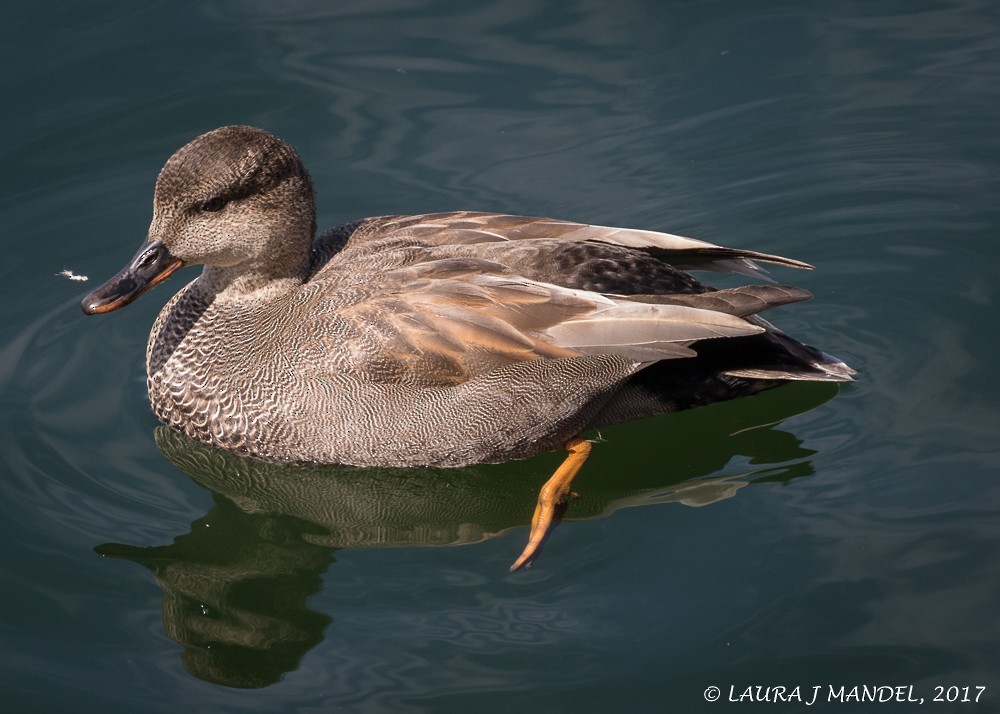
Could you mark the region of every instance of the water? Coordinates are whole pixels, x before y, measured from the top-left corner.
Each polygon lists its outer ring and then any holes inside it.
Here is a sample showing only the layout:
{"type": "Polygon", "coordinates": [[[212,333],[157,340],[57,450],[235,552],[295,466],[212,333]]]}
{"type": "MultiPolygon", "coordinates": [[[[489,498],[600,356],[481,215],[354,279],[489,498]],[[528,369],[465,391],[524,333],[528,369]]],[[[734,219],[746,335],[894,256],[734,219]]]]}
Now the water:
{"type": "MultiPolygon", "coordinates": [[[[1000,389],[994,373],[1000,208],[1000,10],[986,1],[801,3],[379,2],[60,3],[4,6],[2,22],[6,104],[2,122],[3,338],[0,345],[1,680],[5,712],[329,711],[719,711],[751,685],[814,687],[910,684],[934,711],[1000,711],[1000,480],[1000,389]],[[76,307],[82,294],[115,271],[145,235],[155,174],[169,154],[196,134],[227,122],[260,125],[295,143],[314,174],[322,226],[368,215],[471,208],[666,230],[808,260],[817,272],[774,271],[813,292],[816,300],[774,313],[781,327],[842,357],[862,372],[860,382],[841,391],[801,384],[742,401],[607,430],[575,487],[581,492],[532,571],[510,575],[506,568],[523,545],[535,491],[559,457],[463,471],[364,473],[336,468],[277,473],[188,445],[158,428],[145,400],[143,355],[148,327],[181,277],[110,317],[85,319],[76,307]],[[935,686],[987,686],[978,703],[934,703],[935,686]],[[204,648],[222,633],[243,646],[204,648]],[[703,691],[718,685],[723,701],[706,704],[703,691]],[[86,284],[55,275],[65,269],[92,278],[86,284]]],[[[854,710],[912,711],[918,704],[825,704],[854,710]]]]}

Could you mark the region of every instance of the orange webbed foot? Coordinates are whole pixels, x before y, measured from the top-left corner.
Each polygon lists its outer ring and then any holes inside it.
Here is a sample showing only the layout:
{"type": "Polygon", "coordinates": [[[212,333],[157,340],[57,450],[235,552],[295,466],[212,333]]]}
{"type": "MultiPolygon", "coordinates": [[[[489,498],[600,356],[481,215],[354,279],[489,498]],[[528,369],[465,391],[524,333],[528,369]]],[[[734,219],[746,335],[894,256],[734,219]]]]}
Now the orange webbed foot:
{"type": "Polygon", "coordinates": [[[521,554],[510,568],[511,573],[529,564],[537,557],[540,547],[565,510],[568,496],[575,498],[579,495],[570,491],[571,482],[586,461],[591,451],[591,442],[574,436],[565,446],[569,454],[553,475],[541,488],[533,516],[527,545],[521,554]]]}

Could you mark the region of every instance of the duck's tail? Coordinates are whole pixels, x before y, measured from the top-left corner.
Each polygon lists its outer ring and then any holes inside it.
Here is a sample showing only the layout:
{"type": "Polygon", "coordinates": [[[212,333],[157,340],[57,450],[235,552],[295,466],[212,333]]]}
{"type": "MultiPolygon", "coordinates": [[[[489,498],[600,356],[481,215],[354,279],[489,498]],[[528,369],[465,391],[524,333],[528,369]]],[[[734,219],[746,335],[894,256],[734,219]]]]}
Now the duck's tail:
{"type": "Polygon", "coordinates": [[[752,321],[767,324],[766,340],[776,347],[780,345],[781,349],[775,350],[771,353],[775,358],[774,364],[764,361],[724,370],[724,374],[728,376],[761,380],[843,382],[853,381],[853,376],[858,373],[841,360],[814,347],[799,342],[760,318],[752,321]]]}
{"type": "Polygon", "coordinates": [[[808,367],[791,370],[779,366],[748,369],[729,370],[724,373],[728,376],[764,380],[802,381],[847,382],[852,381],[856,371],[834,357],[823,353],[827,361],[809,363],[808,367]]]}

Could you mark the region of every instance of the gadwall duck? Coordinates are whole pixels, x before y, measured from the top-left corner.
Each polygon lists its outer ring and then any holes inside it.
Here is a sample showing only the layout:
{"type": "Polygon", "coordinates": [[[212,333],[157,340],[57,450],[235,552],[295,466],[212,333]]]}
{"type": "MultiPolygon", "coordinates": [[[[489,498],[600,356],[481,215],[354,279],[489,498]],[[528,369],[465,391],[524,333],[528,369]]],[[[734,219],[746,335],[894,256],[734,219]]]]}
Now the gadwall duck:
{"type": "Polygon", "coordinates": [[[588,429],[752,394],[790,380],[849,381],[854,371],[839,360],[790,338],[756,313],[810,297],[803,289],[769,284],[715,290],[683,271],[701,269],[759,275],[758,261],[799,268],[811,267],[795,260],[652,231],[602,227],[550,219],[467,212],[369,218],[334,228],[315,238],[315,197],[308,173],[293,147],[261,129],[230,125],[197,137],[169,158],[156,181],[152,220],[147,239],[123,270],[82,300],[85,314],[105,313],[123,307],[185,265],[203,264],[203,271],[166,304],[152,327],[147,347],[147,385],[153,411],[162,422],[196,440],[268,459],[373,466],[454,466],[511,460],[565,447],[569,456],[541,490],[527,546],[512,570],[533,559],[591,446],[582,436],[588,429]]]}

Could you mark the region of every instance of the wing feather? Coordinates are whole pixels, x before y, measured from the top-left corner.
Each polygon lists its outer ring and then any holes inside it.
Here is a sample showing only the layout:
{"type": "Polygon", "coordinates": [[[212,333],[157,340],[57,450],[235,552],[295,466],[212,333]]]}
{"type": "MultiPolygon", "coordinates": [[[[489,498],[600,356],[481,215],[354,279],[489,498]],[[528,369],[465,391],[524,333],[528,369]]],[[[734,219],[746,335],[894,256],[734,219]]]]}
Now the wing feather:
{"type": "Polygon", "coordinates": [[[429,246],[462,245],[496,242],[545,239],[568,242],[599,242],[642,250],[682,270],[704,270],[739,273],[768,280],[758,261],[802,269],[813,269],[808,263],[767,253],[721,246],[706,241],[663,232],[585,224],[554,219],[471,212],[451,212],[375,219],[375,223],[365,235],[366,241],[391,237],[412,239],[429,246]]]}
{"type": "Polygon", "coordinates": [[[365,353],[380,366],[377,371],[366,364],[366,373],[386,375],[392,379],[407,379],[406,375],[419,375],[422,380],[453,382],[519,361],[596,354],[615,354],[640,363],[695,356],[690,344],[702,340],[759,334],[764,329],[732,314],[696,306],[663,302],[641,302],[634,296],[621,298],[488,272],[492,266],[486,261],[465,261],[461,268],[456,261],[448,260],[410,266],[388,275],[398,280],[389,294],[377,296],[342,311],[378,348],[376,356],[370,348],[365,353]]]}
{"type": "Polygon", "coordinates": [[[792,303],[811,299],[812,295],[806,290],[792,286],[774,285],[750,285],[733,288],[699,293],[663,295],[627,295],[624,299],[648,302],[682,305],[720,312],[739,317],[746,317],[776,307],[792,303]]]}

